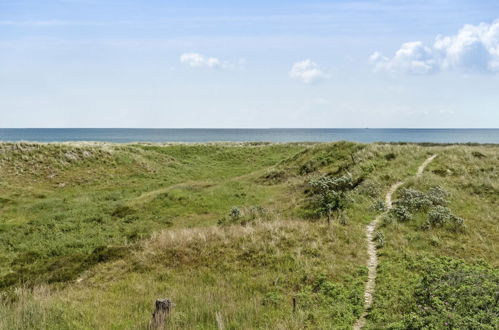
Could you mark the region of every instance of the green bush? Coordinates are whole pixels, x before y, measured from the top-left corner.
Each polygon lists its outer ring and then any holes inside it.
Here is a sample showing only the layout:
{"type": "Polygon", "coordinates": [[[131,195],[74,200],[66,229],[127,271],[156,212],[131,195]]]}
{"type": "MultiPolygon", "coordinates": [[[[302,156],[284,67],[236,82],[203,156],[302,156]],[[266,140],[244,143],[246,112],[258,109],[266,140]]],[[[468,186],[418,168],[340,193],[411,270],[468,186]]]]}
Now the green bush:
{"type": "Polygon", "coordinates": [[[444,206],[448,204],[447,197],[448,199],[448,194],[444,189],[439,186],[435,186],[437,187],[431,187],[428,192],[427,196],[430,201],[432,202],[432,205],[437,206],[437,205],[444,206]]]}
{"type": "Polygon", "coordinates": [[[432,202],[423,192],[413,189],[401,189],[400,197],[397,201],[397,204],[401,205],[411,211],[421,211],[427,209],[432,206],[432,202]]]}
{"type": "Polygon", "coordinates": [[[355,189],[361,194],[374,198],[379,197],[380,195],[381,190],[379,184],[371,180],[368,179],[364,181],[355,189]]]}
{"type": "Polygon", "coordinates": [[[376,200],[371,207],[372,210],[379,212],[384,212],[386,209],[386,205],[384,201],[382,200],[376,200]]]}
{"type": "Polygon", "coordinates": [[[232,207],[230,211],[229,215],[232,221],[236,221],[240,219],[241,215],[241,213],[240,209],[236,207],[232,207]]]}
{"type": "Polygon", "coordinates": [[[474,157],[481,159],[481,158],[485,158],[486,156],[482,153],[478,151],[473,151],[472,154],[474,157]]]}
{"type": "Polygon", "coordinates": [[[314,161],[310,161],[308,162],[307,162],[300,167],[299,172],[300,175],[304,175],[308,174],[317,170],[317,166],[315,162],[314,161]]]}
{"type": "Polygon", "coordinates": [[[310,182],[315,199],[317,210],[319,214],[324,214],[328,217],[328,221],[330,221],[332,212],[337,212],[342,210],[347,206],[349,199],[347,193],[354,188],[354,181],[351,175],[343,175],[345,176],[335,177],[324,176],[318,179],[312,180],[310,182]]]}
{"type": "Polygon", "coordinates": [[[286,180],[287,175],[285,171],[276,169],[272,169],[268,171],[260,178],[261,182],[272,185],[272,184],[276,184],[281,183],[286,180]]]}
{"type": "Polygon", "coordinates": [[[377,249],[378,248],[382,248],[385,244],[385,238],[383,233],[379,231],[376,231],[373,239],[376,244],[377,249]]]}
{"type": "Polygon", "coordinates": [[[389,153],[384,156],[386,160],[392,160],[396,159],[396,155],[393,153],[389,153]]]}
{"type": "Polygon", "coordinates": [[[348,225],[349,221],[349,219],[348,215],[344,212],[340,212],[338,217],[339,221],[340,224],[343,225],[348,225]]]}
{"type": "Polygon", "coordinates": [[[111,216],[118,218],[125,218],[126,216],[134,214],[135,212],[133,209],[128,206],[124,205],[120,205],[115,208],[111,214],[111,216]]]}
{"type": "Polygon", "coordinates": [[[464,219],[453,214],[452,213],[449,219],[452,225],[454,230],[457,231],[462,231],[464,228],[464,219]]]}
{"type": "Polygon", "coordinates": [[[272,219],[272,214],[266,209],[260,206],[249,206],[241,209],[237,207],[232,207],[228,215],[223,217],[218,220],[218,225],[232,225],[236,224],[243,225],[254,223],[257,221],[264,221],[272,219]]]}
{"type": "MultiPolygon", "coordinates": [[[[410,188],[401,190],[399,199],[395,200],[395,207],[390,210],[389,215],[391,218],[403,222],[409,221],[413,219],[413,213],[422,213],[427,215],[427,220],[422,226],[423,229],[429,229],[435,227],[443,227],[447,224],[450,224],[452,229],[457,232],[464,230],[464,219],[454,215],[446,205],[448,205],[448,193],[440,186],[430,187],[427,193],[422,192],[418,190],[410,188]]],[[[383,224],[387,225],[392,222],[384,219],[383,224]]]]}
{"type": "Polygon", "coordinates": [[[398,221],[405,222],[412,220],[413,216],[407,207],[403,205],[398,205],[397,205],[390,210],[390,216],[398,220],[398,221]]]}
{"type": "Polygon", "coordinates": [[[442,227],[446,224],[449,219],[451,215],[451,212],[449,208],[443,206],[437,205],[429,211],[428,216],[428,222],[431,227],[442,227]]]}
{"type": "Polygon", "coordinates": [[[303,286],[296,296],[297,306],[297,310],[309,310],[308,321],[313,325],[309,328],[320,329],[330,328],[331,324],[337,324],[340,322],[352,324],[358,317],[362,311],[363,301],[363,285],[358,285],[354,290],[349,290],[345,287],[334,282],[324,274],[305,276],[303,282],[303,286]],[[314,321],[319,318],[321,312],[328,316],[327,320],[328,324],[318,324],[314,321]]]}
{"type": "Polygon", "coordinates": [[[423,267],[423,274],[414,292],[414,303],[402,323],[404,329],[499,329],[499,270],[484,264],[471,265],[459,260],[448,258],[439,258],[424,261],[423,267]]]}

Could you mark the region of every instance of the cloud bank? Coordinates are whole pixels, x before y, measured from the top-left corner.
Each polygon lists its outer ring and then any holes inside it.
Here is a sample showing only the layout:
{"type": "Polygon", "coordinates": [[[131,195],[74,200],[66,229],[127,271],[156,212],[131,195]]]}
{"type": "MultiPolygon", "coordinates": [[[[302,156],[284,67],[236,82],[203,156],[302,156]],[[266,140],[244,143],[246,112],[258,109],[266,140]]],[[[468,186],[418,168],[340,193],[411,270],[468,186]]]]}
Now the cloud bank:
{"type": "Polygon", "coordinates": [[[409,42],[403,44],[393,57],[387,57],[376,51],[370,58],[370,62],[374,65],[375,71],[402,72],[409,74],[429,74],[441,71],[456,71],[490,73],[499,73],[499,19],[490,24],[482,23],[478,25],[466,25],[460,29],[456,35],[450,36],[437,36],[433,45],[431,46],[424,45],[421,41],[409,42]]]}
{"type": "Polygon", "coordinates": [[[328,75],[321,70],[317,63],[314,62],[309,59],[294,63],[289,73],[290,78],[301,80],[304,84],[312,84],[317,83],[323,80],[328,78],[328,75]]]}

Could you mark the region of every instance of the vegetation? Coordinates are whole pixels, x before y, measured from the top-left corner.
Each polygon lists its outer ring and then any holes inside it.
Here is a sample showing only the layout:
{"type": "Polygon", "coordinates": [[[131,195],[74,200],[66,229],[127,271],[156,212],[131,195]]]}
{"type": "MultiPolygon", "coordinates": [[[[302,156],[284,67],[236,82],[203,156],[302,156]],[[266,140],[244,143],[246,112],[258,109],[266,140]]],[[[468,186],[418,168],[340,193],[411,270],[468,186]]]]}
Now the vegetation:
{"type": "MultiPolygon", "coordinates": [[[[402,189],[400,197],[395,203],[395,207],[391,209],[388,216],[396,220],[403,222],[410,221],[413,217],[412,212],[427,214],[427,221],[423,224],[422,229],[428,229],[434,227],[443,227],[448,224],[454,231],[461,231],[464,227],[464,219],[453,214],[449,208],[445,206],[449,203],[447,199],[448,193],[442,187],[437,186],[430,188],[427,194],[415,189],[402,189]]],[[[392,223],[392,221],[388,221],[387,223],[392,223]]]]}
{"type": "Polygon", "coordinates": [[[499,271],[492,269],[485,264],[469,265],[463,262],[447,258],[436,258],[438,259],[423,260],[421,267],[422,276],[416,286],[414,293],[414,300],[411,313],[407,315],[401,324],[403,328],[419,329],[424,328],[463,329],[469,328],[476,329],[499,329],[499,306],[498,302],[499,284],[499,271]]]}
{"type": "Polygon", "coordinates": [[[384,194],[395,181],[406,182],[394,195],[394,205],[373,236],[380,255],[373,308],[368,312],[366,329],[468,328],[493,329],[498,327],[499,206],[499,145],[474,145],[361,144],[340,142],[324,144],[124,144],[62,144],[2,143],[0,147],[0,329],[34,329],[147,328],[155,298],[168,297],[176,303],[168,325],[173,329],[260,328],[301,329],[349,329],[362,312],[364,283],[367,279],[365,225],[385,210],[384,194]],[[420,178],[413,177],[417,168],[429,154],[439,154],[420,178]],[[339,218],[328,226],[317,219],[329,216],[339,218]]]}
{"type": "Polygon", "coordinates": [[[326,214],[328,219],[329,224],[331,221],[331,216],[332,212],[341,212],[347,206],[348,198],[347,192],[355,186],[351,175],[344,175],[344,176],[333,178],[326,176],[310,181],[313,191],[316,195],[316,201],[319,214],[326,214]]]}

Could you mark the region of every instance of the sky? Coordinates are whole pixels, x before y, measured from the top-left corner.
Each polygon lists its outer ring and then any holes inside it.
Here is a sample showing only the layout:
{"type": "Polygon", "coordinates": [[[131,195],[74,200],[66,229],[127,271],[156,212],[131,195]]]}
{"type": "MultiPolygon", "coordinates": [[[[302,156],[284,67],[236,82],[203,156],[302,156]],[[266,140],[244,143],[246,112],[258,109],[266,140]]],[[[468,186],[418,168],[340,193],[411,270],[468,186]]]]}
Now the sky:
{"type": "Polygon", "coordinates": [[[329,0],[182,1],[170,0],[0,0],[0,127],[134,127],[157,128],[268,128],[294,127],[327,128],[499,128],[499,0],[329,0]]]}

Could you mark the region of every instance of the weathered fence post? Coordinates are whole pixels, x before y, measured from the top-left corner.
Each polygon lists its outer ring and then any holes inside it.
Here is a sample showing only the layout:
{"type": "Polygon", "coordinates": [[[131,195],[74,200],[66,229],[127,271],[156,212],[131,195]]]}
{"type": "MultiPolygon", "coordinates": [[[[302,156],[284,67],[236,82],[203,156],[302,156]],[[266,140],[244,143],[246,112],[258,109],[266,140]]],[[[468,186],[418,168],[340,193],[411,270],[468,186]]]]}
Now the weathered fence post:
{"type": "Polygon", "coordinates": [[[158,299],[155,303],[155,310],[152,315],[151,328],[154,329],[164,329],[166,320],[168,317],[172,309],[173,305],[173,303],[168,299],[158,299]]]}
{"type": "Polygon", "coordinates": [[[215,314],[217,326],[218,330],[224,330],[225,328],[222,315],[221,314],[218,310],[215,314]]]}

